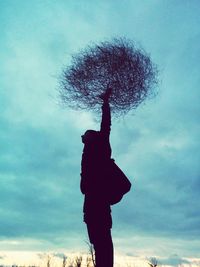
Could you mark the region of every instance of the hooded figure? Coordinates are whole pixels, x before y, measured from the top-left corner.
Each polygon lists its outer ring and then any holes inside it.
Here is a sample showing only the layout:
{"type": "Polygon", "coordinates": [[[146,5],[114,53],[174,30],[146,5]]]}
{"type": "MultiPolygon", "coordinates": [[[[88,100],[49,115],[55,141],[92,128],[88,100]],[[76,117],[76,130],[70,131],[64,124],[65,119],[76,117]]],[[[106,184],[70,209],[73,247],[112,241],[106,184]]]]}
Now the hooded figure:
{"type": "Polygon", "coordinates": [[[100,131],[88,130],[82,136],[82,141],[84,145],[81,164],[81,191],[85,196],[83,209],[84,215],[84,222],[86,223],[90,242],[93,244],[95,252],[95,257],[96,267],[113,267],[113,246],[111,233],[112,223],[111,210],[109,200],[109,193],[107,187],[109,178],[108,169],[111,156],[111,148],[109,140],[111,123],[111,118],[109,102],[109,98],[111,90],[109,88],[105,94],[100,97],[103,99],[102,112],[102,117],[100,131]]]}

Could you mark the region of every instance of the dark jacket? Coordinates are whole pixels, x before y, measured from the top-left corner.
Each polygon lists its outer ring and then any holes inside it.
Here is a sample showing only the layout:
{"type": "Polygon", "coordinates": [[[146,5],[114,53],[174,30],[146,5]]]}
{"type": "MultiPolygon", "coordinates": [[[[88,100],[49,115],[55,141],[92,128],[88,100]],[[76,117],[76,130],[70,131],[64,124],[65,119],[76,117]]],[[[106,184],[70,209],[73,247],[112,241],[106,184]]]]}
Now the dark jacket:
{"type": "Polygon", "coordinates": [[[111,127],[111,119],[110,108],[109,103],[104,103],[102,107],[102,116],[101,127],[99,132],[97,132],[97,138],[90,144],[85,145],[83,151],[81,165],[81,192],[85,195],[84,206],[83,211],[89,216],[95,216],[95,214],[103,214],[110,213],[110,206],[107,199],[106,185],[106,181],[108,178],[107,171],[107,167],[109,163],[111,156],[111,148],[109,140],[110,133],[111,127]]]}

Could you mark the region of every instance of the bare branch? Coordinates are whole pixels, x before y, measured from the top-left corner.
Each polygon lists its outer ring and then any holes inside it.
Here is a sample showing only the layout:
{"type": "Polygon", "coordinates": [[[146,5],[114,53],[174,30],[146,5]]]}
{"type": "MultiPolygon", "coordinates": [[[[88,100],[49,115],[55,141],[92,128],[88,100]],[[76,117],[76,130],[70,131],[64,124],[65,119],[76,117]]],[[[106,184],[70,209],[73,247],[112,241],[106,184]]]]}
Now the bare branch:
{"type": "Polygon", "coordinates": [[[115,115],[120,115],[126,113],[130,110],[135,108],[149,96],[151,96],[154,92],[154,88],[157,83],[157,68],[152,62],[149,55],[141,48],[137,48],[133,42],[124,38],[117,39],[114,39],[110,42],[102,42],[97,45],[89,46],[77,54],[72,56],[72,64],[64,69],[63,70],[60,79],[60,86],[59,90],[62,101],[69,106],[76,109],[92,109],[98,112],[103,100],[99,96],[104,93],[108,87],[112,88],[112,92],[109,100],[112,110],[115,115]]]}
{"type": "Polygon", "coordinates": [[[155,257],[151,257],[153,258],[150,258],[148,263],[150,266],[151,267],[157,267],[158,263],[157,259],[155,257]]]}

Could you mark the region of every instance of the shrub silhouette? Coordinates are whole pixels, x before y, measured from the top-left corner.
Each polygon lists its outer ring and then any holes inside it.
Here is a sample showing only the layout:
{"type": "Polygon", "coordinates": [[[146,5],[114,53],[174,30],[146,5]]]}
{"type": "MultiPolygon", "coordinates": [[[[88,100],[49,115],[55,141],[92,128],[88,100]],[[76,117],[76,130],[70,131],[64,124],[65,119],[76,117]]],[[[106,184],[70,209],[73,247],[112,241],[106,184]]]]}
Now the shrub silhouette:
{"type": "Polygon", "coordinates": [[[136,108],[146,97],[151,96],[154,92],[154,88],[157,81],[157,68],[152,62],[150,56],[141,48],[137,48],[133,41],[123,38],[120,38],[109,41],[101,42],[100,44],[92,45],[72,56],[72,62],[70,66],[64,68],[60,77],[60,84],[59,91],[63,103],[75,109],[92,109],[98,113],[102,103],[102,99],[98,96],[104,93],[108,88],[112,88],[112,92],[109,100],[113,114],[118,115],[126,113],[130,110],[136,108]]]}

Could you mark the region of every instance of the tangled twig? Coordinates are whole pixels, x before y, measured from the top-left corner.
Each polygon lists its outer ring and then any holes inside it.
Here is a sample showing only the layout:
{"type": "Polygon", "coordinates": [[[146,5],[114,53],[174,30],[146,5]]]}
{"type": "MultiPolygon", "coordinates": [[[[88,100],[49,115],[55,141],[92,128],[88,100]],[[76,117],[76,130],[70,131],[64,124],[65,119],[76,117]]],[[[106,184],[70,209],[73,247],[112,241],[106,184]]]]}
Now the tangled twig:
{"type": "Polygon", "coordinates": [[[124,38],[114,39],[110,42],[102,42],[98,45],[88,46],[88,47],[72,57],[72,64],[64,69],[60,78],[60,94],[62,102],[73,108],[92,109],[98,112],[103,100],[99,96],[105,92],[109,87],[112,88],[112,93],[109,99],[112,111],[115,115],[119,115],[124,114],[138,106],[146,98],[154,93],[154,88],[157,82],[157,68],[152,62],[149,55],[141,48],[137,48],[133,42],[124,38]]]}

